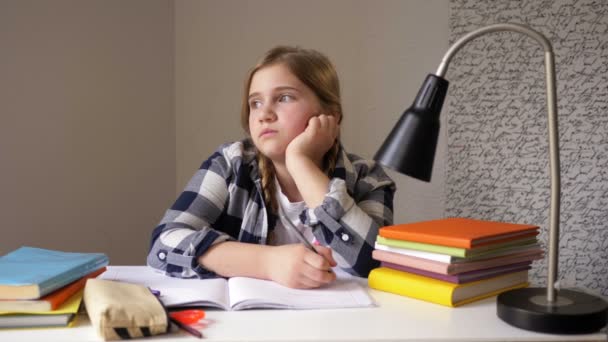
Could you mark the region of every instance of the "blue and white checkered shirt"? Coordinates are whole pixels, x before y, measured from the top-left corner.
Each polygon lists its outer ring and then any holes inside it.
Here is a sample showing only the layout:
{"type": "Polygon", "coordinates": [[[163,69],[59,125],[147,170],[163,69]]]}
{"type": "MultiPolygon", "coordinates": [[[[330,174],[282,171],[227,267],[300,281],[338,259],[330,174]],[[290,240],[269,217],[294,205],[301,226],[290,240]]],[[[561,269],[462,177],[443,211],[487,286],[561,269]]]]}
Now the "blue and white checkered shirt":
{"type": "MultiPolygon", "coordinates": [[[[170,276],[186,278],[208,278],[218,276],[198,264],[197,260],[214,244],[226,241],[238,241],[246,243],[267,244],[267,240],[277,221],[277,216],[266,208],[253,144],[248,140],[223,145],[208,159],[203,163],[171,208],[167,210],[159,225],[153,230],[150,249],[147,259],[148,265],[170,276]]],[[[370,257],[380,227],[393,224],[393,199],[396,188],[394,183],[376,163],[347,153],[340,147],[335,170],[330,178],[329,189],[321,205],[315,208],[307,208],[300,215],[301,223],[312,227],[314,236],[320,244],[331,247],[339,267],[352,274],[365,277],[378,263],[370,257]]]]}

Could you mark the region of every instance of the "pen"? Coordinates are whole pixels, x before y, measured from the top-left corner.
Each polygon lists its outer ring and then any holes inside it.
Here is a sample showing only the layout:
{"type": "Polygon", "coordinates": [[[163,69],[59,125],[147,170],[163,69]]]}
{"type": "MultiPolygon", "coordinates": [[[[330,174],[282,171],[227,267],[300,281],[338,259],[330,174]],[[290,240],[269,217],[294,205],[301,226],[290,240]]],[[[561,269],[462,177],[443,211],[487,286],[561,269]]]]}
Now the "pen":
{"type": "Polygon", "coordinates": [[[305,237],[301,236],[300,240],[306,247],[318,255],[320,255],[320,254],[314,247],[305,237]]]}
{"type": "Polygon", "coordinates": [[[160,297],[161,296],[161,292],[158,290],[153,289],[149,287],[148,288],[153,295],[157,297],[160,297]]]}
{"type": "MultiPolygon", "coordinates": [[[[312,251],[318,255],[321,255],[314,247],[293,224],[290,220],[283,215],[281,215],[283,219],[283,221],[287,222],[290,228],[291,229],[295,232],[298,237],[298,238],[308,249],[312,251]]],[[[329,268],[328,272],[332,272],[331,268],[330,270],[329,268]]]]}
{"type": "Polygon", "coordinates": [[[201,332],[193,328],[188,325],[182,323],[178,320],[171,317],[170,316],[170,321],[176,325],[181,329],[192,335],[202,340],[203,336],[201,332]]]}
{"type": "MultiPolygon", "coordinates": [[[[180,312],[168,313],[169,319],[173,323],[183,330],[192,335],[201,339],[204,337],[201,332],[180,321],[180,318],[185,319],[183,320],[198,318],[197,320],[204,317],[204,311],[200,310],[188,310],[181,312],[185,315],[179,316],[180,312]]],[[[149,291],[157,298],[161,296],[161,292],[152,288],[148,287],[149,291]]],[[[165,311],[169,312],[168,311],[164,304],[159,300],[161,304],[165,309],[165,311]]]]}

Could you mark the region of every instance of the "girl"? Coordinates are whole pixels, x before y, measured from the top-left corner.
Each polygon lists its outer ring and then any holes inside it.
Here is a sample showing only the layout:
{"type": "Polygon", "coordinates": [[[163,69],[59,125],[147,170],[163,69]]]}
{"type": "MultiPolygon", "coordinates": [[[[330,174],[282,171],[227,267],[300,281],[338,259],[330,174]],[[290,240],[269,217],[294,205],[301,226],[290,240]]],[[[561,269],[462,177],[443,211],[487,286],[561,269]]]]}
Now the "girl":
{"type": "Polygon", "coordinates": [[[331,282],[336,278],[330,267],[337,266],[352,274],[365,277],[378,264],[370,257],[379,227],[393,224],[392,204],[395,188],[394,182],[375,163],[346,152],[339,142],[339,126],[343,115],[341,106],[337,73],[328,58],[314,50],[280,46],[270,50],[249,73],[245,83],[241,121],[248,138],[242,141],[222,145],[200,168],[153,232],[147,264],[169,275],[179,277],[245,276],[272,280],[292,288],[315,288],[331,282]],[[303,238],[315,243],[316,254],[298,241],[303,238]]]}

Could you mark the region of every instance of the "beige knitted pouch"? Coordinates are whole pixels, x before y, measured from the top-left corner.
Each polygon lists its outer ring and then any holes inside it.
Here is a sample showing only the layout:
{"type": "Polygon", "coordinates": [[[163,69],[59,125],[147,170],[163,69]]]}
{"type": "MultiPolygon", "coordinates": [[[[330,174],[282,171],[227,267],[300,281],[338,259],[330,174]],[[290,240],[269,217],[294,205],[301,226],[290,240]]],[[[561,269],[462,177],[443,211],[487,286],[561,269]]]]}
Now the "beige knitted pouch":
{"type": "Polygon", "coordinates": [[[98,279],[89,279],[86,284],[84,292],[84,302],[91,322],[95,329],[104,340],[114,340],[134,338],[162,334],[168,332],[169,320],[167,312],[158,299],[151,293],[149,289],[141,285],[98,279]]]}

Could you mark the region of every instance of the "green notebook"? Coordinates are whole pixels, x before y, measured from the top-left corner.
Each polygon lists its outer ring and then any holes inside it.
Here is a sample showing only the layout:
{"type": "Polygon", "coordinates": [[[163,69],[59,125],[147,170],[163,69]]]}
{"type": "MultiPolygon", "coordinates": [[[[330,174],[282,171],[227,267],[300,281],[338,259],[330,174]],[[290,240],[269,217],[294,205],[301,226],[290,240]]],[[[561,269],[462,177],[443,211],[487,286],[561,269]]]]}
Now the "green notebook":
{"type": "Polygon", "coordinates": [[[444,254],[452,256],[464,258],[471,257],[477,257],[486,254],[498,253],[515,246],[519,246],[537,243],[536,237],[520,239],[497,244],[487,245],[476,247],[470,249],[453,247],[409,241],[385,238],[381,236],[377,236],[377,243],[383,245],[393,247],[416,250],[444,254]]]}

